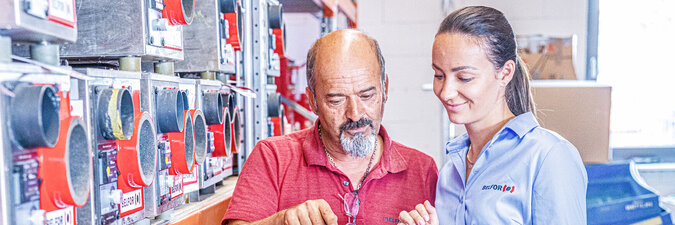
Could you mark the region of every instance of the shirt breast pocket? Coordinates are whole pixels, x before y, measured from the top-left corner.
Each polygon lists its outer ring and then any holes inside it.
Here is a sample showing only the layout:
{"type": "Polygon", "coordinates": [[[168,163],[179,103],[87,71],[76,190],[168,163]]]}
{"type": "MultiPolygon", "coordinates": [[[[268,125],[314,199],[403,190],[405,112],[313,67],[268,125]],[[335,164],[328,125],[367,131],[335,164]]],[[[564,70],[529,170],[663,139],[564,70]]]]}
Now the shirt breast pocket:
{"type": "Polygon", "coordinates": [[[507,174],[499,179],[496,179],[496,182],[484,183],[480,188],[479,195],[476,207],[483,209],[478,214],[493,214],[491,215],[484,215],[472,216],[474,219],[485,218],[489,220],[478,224],[523,224],[524,211],[524,197],[523,193],[527,189],[516,183],[507,174]],[[484,210],[489,206],[493,210],[484,210]]]}

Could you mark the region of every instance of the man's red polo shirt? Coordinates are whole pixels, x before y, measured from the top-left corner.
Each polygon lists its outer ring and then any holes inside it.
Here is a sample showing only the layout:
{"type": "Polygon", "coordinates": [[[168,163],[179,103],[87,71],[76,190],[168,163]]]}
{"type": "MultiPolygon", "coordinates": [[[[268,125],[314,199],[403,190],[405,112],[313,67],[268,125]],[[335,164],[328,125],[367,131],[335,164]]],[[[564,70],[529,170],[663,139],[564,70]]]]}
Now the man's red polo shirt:
{"type": "MultiPolygon", "coordinates": [[[[279,211],[295,206],[308,200],[323,199],[327,201],[338,218],[338,224],[346,224],[348,221],[341,197],[348,192],[354,192],[347,176],[330,164],[319,140],[317,126],[284,136],[268,138],[258,143],[248,158],[239,177],[231,200],[222,223],[229,219],[239,219],[247,221],[257,221],[268,217],[279,211]]],[[[432,158],[421,152],[392,141],[382,126],[379,135],[383,138],[384,150],[381,159],[374,167],[362,185],[359,195],[361,203],[355,224],[397,224],[400,211],[413,209],[415,205],[427,200],[434,204],[438,170],[432,158]]]]}

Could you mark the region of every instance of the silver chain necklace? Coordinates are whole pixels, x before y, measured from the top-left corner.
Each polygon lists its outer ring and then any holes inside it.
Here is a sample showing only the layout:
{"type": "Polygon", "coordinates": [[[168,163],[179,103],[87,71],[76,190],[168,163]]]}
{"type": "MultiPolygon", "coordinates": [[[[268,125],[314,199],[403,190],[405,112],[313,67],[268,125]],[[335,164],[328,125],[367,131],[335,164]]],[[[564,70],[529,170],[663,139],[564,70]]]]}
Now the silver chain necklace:
{"type": "MultiPolygon", "coordinates": [[[[369,163],[365,172],[362,178],[355,191],[358,193],[358,191],[365,180],[365,179],[370,172],[377,146],[378,146],[378,140],[376,137],[373,152],[371,155],[369,163]]],[[[318,125],[317,123],[320,140],[322,147],[330,162],[335,168],[339,169],[335,163],[333,158],[327,151],[322,139],[321,124],[320,126],[320,122],[318,125]]]]}

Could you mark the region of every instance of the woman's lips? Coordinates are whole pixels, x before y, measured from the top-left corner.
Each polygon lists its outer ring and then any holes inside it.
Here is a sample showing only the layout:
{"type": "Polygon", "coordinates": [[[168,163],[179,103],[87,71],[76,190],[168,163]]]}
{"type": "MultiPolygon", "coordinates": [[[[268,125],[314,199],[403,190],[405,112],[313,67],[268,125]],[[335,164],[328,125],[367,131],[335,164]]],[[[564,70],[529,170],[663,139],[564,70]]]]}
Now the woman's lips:
{"type": "Polygon", "coordinates": [[[462,103],[456,104],[446,104],[446,108],[451,111],[458,111],[462,106],[466,105],[466,102],[462,103]]]}

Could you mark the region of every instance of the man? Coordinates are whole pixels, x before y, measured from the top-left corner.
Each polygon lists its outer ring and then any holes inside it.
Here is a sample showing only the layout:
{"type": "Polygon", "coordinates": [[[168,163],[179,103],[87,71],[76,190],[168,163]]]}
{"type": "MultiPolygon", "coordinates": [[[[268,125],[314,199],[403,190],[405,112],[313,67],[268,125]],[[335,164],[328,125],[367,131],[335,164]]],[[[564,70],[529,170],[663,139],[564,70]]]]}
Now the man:
{"type": "Polygon", "coordinates": [[[399,213],[427,200],[434,202],[436,182],[438,177],[438,170],[432,158],[418,151],[395,142],[389,138],[384,128],[380,125],[387,96],[388,79],[384,71],[384,62],[377,41],[356,30],[339,30],[320,38],[309,51],[307,59],[307,73],[308,87],[306,91],[312,110],[319,118],[314,127],[285,136],[269,138],[259,142],[255,147],[242,170],[223,222],[235,225],[250,224],[325,224],[333,225],[350,223],[362,224],[396,224],[399,213]]]}

